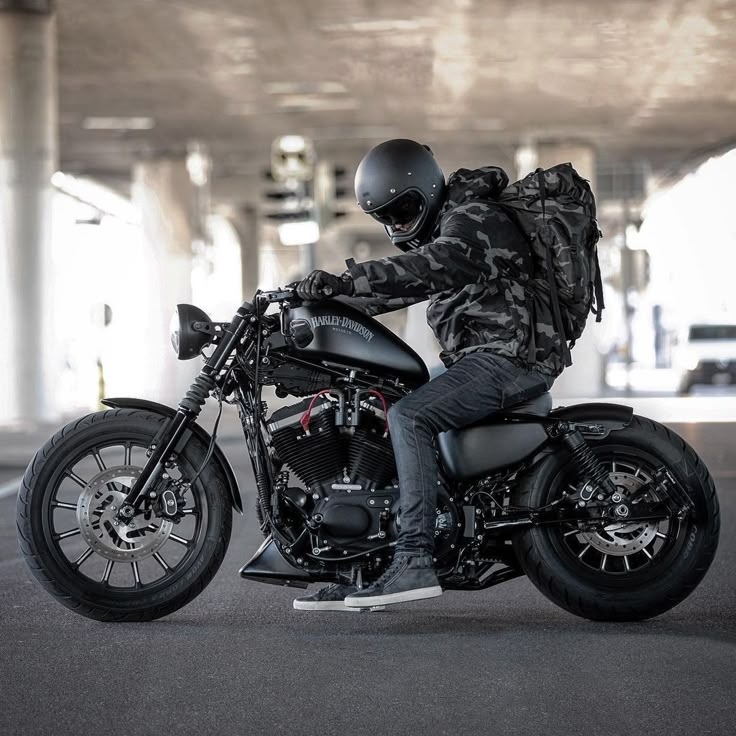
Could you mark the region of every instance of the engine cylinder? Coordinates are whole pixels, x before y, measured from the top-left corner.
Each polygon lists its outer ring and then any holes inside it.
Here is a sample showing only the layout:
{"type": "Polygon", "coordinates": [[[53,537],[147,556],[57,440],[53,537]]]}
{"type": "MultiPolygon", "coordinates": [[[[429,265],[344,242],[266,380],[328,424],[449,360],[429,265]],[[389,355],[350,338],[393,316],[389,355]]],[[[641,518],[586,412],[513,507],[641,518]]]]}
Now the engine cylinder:
{"type": "Polygon", "coordinates": [[[306,400],[296,405],[279,410],[273,414],[269,422],[273,446],[280,460],[288,466],[307,487],[342,474],[343,467],[341,463],[344,453],[339,432],[335,424],[335,411],[328,399],[313,406],[309,424],[309,434],[305,433],[300,421],[309,407],[310,400],[306,400]]]}

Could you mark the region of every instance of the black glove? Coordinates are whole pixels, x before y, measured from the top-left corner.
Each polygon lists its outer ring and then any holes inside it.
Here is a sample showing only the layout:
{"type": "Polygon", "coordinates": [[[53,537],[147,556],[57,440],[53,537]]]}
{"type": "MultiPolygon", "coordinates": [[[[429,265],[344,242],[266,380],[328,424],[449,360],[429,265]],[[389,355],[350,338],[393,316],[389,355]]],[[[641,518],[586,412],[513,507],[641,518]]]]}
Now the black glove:
{"type": "Polygon", "coordinates": [[[351,295],[353,292],[353,282],[351,277],[346,273],[341,276],[337,276],[321,270],[315,270],[296,285],[296,292],[299,297],[306,301],[317,301],[339,295],[351,295]]]}

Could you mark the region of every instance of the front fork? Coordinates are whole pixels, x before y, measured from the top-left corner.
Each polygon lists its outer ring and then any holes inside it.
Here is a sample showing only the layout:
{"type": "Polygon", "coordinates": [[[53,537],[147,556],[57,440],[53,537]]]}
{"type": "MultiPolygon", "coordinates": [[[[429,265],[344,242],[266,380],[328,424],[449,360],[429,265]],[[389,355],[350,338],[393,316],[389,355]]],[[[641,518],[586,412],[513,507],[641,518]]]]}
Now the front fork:
{"type": "Polygon", "coordinates": [[[210,393],[217,385],[217,379],[237,345],[248,325],[246,305],[242,305],[220,338],[216,348],[206,361],[202,369],[185,396],[179,403],[177,411],[162,434],[138,477],[118,510],[117,519],[123,523],[129,523],[147,496],[151,494],[157,495],[152,489],[158,481],[172,456],[181,451],[180,444],[192,422],[196,421],[210,393]]]}

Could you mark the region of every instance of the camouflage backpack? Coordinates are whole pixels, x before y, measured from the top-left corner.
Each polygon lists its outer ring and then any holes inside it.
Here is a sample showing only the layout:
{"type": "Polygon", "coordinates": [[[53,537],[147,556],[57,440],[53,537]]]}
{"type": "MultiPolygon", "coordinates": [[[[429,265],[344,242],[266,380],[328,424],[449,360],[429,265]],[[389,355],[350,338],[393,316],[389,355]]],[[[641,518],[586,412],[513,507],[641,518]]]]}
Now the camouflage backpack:
{"type": "Polygon", "coordinates": [[[577,173],[569,162],[545,170],[539,169],[503,190],[497,201],[511,214],[531,243],[533,266],[531,277],[526,289],[532,327],[528,349],[528,364],[536,364],[538,348],[544,352],[544,340],[549,338],[549,328],[553,329],[559,342],[564,366],[572,365],[570,350],[581,335],[591,310],[597,315],[596,321],[600,321],[604,305],[596,245],[601,233],[597,227],[595,199],[588,182],[577,173]]]}

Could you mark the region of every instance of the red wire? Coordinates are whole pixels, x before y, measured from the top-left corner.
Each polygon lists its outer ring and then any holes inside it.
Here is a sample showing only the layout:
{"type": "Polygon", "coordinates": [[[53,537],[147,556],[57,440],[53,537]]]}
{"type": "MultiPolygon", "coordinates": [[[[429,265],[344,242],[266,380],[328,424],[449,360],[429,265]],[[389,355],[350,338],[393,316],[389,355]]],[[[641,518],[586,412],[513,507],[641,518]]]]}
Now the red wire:
{"type": "Polygon", "coordinates": [[[311,417],[311,413],[315,403],[318,398],[322,395],[331,393],[331,389],[326,389],[320,391],[312,398],[308,407],[306,411],[300,420],[301,425],[306,434],[309,434],[309,424],[311,417]]]}
{"type": "Polygon", "coordinates": [[[382,393],[375,389],[371,388],[369,391],[369,393],[378,397],[381,401],[384,412],[385,417],[385,433],[387,436],[389,432],[388,411],[388,407],[386,399],[382,393]]]}
{"type": "MultiPolygon", "coordinates": [[[[309,425],[311,418],[311,413],[317,399],[322,395],[331,393],[331,389],[326,389],[319,392],[313,396],[306,411],[301,418],[300,423],[306,435],[309,434],[309,425]]],[[[381,402],[384,413],[385,427],[385,433],[387,436],[389,432],[388,409],[388,404],[383,394],[376,389],[370,388],[368,393],[377,397],[381,402]]]]}

